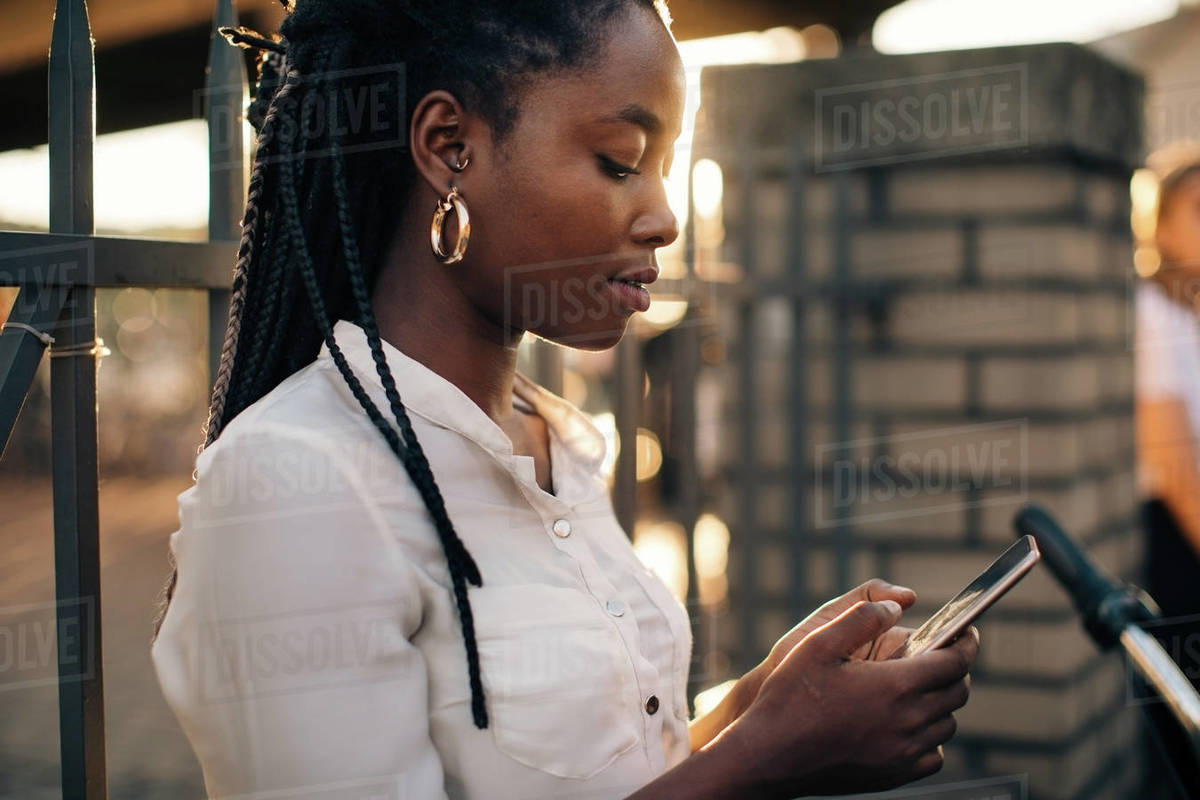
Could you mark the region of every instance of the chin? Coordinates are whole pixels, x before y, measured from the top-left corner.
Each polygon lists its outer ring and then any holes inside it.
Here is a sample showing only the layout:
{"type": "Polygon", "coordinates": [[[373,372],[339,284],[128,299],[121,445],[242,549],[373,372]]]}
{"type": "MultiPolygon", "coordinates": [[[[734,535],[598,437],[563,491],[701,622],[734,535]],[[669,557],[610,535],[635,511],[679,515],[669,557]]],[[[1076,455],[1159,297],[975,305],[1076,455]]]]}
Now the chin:
{"type": "Polygon", "coordinates": [[[589,326],[562,327],[546,330],[530,330],[538,337],[566,347],[583,351],[594,352],[610,349],[618,344],[626,332],[630,317],[609,319],[589,326]]]}

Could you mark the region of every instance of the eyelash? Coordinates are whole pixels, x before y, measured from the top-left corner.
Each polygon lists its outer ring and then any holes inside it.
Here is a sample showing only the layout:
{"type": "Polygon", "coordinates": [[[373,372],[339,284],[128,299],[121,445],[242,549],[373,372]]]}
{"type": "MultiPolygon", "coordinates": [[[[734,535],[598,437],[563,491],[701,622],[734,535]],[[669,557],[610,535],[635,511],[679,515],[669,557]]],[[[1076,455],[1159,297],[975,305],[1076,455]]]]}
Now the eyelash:
{"type": "Polygon", "coordinates": [[[630,167],[625,167],[619,164],[605,156],[601,155],[599,158],[603,167],[616,181],[620,182],[626,180],[630,174],[641,174],[640,170],[630,167]]]}

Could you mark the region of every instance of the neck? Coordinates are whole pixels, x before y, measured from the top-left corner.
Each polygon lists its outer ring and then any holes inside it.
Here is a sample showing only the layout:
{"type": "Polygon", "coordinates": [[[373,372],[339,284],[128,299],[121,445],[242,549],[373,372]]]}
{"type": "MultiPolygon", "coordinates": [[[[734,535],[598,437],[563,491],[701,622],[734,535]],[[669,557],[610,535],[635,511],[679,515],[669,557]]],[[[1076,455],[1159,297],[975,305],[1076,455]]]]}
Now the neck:
{"type": "Polygon", "coordinates": [[[422,242],[420,233],[399,237],[386,258],[373,293],[372,302],[381,337],[398,349],[455,385],[495,422],[503,427],[513,413],[513,385],[517,359],[517,347],[524,333],[508,331],[481,315],[454,281],[452,270],[462,269],[462,264],[446,266],[435,260],[429,250],[427,228],[422,242]]]}

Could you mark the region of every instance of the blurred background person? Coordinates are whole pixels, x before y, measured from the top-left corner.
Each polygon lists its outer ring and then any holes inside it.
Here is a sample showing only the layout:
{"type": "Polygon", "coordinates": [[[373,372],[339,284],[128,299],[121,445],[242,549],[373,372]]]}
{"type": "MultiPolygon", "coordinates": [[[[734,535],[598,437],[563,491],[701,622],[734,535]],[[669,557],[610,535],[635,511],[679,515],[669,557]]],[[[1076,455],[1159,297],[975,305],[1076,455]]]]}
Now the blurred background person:
{"type": "Polygon", "coordinates": [[[1200,150],[1191,149],[1186,155],[1166,158],[1167,169],[1161,167],[1153,229],[1153,251],[1139,250],[1138,269],[1143,278],[1135,291],[1135,358],[1139,483],[1144,499],[1142,513],[1147,539],[1147,588],[1169,618],[1200,612],[1200,470],[1196,432],[1200,432],[1200,322],[1196,306],[1200,288],[1200,150]]]}
{"type": "MultiPolygon", "coordinates": [[[[1197,302],[1200,297],[1200,150],[1176,147],[1159,154],[1134,180],[1135,228],[1141,228],[1143,244],[1134,255],[1140,279],[1135,292],[1135,390],[1139,486],[1143,499],[1140,510],[1146,540],[1145,587],[1159,605],[1165,622],[1151,629],[1195,686],[1200,686],[1191,643],[1200,640],[1200,472],[1197,434],[1200,430],[1200,321],[1197,302]],[[1157,181],[1153,202],[1139,226],[1137,202],[1139,180],[1157,181]]],[[[1152,703],[1145,708],[1152,725],[1146,745],[1148,763],[1161,762],[1182,786],[1200,787],[1200,769],[1189,751],[1189,744],[1163,704],[1152,703]]]]}

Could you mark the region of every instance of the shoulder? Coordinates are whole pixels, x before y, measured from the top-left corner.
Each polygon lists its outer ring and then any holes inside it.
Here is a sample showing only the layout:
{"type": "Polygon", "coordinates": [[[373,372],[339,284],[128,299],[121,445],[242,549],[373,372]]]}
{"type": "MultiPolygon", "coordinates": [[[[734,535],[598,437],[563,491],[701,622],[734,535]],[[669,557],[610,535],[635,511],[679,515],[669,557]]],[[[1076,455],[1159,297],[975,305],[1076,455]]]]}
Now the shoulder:
{"type": "Polygon", "coordinates": [[[217,439],[200,453],[195,464],[198,483],[211,471],[239,472],[242,478],[271,479],[289,486],[321,469],[332,479],[299,487],[309,494],[344,492],[356,488],[366,494],[384,482],[393,486],[403,467],[351,393],[338,369],[329,360],[317,360],[297,371],[230,421],[217,439]],[[341,475],[342,482],[331,478],[341,475]]]}
{"type": "Polygon", "coordinates": [[[1195,315],[1182,305],[1170,297],[1164,287],[1155,281],[1142,279],[1136,286],[1134,300],[1135,311],[1139,319],[1151,327],[1184,326],[1195,324],[1195,315]]]}
{"type": "MultiPolygon", "coordinates": [[[[180,587],[187,583],[210,603],[218,603],[227,615],[279,613],[314,602],[326,606],[352,601],[356,596],[404,597],[409,606],[418,610],[416,565],[401,533],[416,527],[407,523],[420,513],[420,498],[415,492],[400,512],[379,503],[382,483],[395,484],[398,462],[385,445],[362,446],[369,435],[380,436],[368,427],[361,431],[327,418],[321,425],[304,399],[304,382],[297,382],[236,418],[198,457],[194,484],[178,496],[179,529],[171,536],[171,550],[178,566],[180,587]]],[[[405,498],[405,483],[395,493],[405,498]]]]}
{"type": "Polygon", "coordinates": [[[1140,279],[1135,283],[1134,298],[1134,303],[1138,311],[1151,311],[1161,309],[1163,302],[1167,300],[1163,288],[1152,280],[1140,279]]]}
{"type": "Polygon", "coordinates": [[[1139,399],[1146,400],[1195,396],[1198,388],[1195,376],[1200,368],[1200,320],[1168,295],[1167,291],[1155,281],[1143,280],[1137,285],[1135,297],[1134,344],[1135,381],[1139,399]]]}
{"type": "Polygon", "coordinates": [[[1200,318],[1195,311],[1170,296],[1167,289],[1152,280],[1141,280],[1137,286],[1134,300],[1135,332],[1139,340],[1139,347],[1189,347],[1200,344],[1200,318]]]}
{"type": "Polygon", "coordinates": [[[334,364],[318,361],[304,367],[233,419],[196,459],[195,484],[178,497],[182,539],[198,529],[229,531],[234,538],[246,530],[279,537],[280,547],[312,540],[324,542],[317,550],[358,542],[359,547],[400,546],[411,558],[423,554],[429,541],[439,544],[431,531],[425,504],[401,462],[355,400],[334,364]]]}
{"type": "Polygon", "coordinates": [[[310,431],[331,439],[348,434],[359,435],[374,428],[351,394],[343,378],[331,361],[318,358],[282,381],[268,393],[246,408],[227,424],[218,440],[235,439],[245,435],[259,433],[268,428],[290,428],[310,431]]]}

